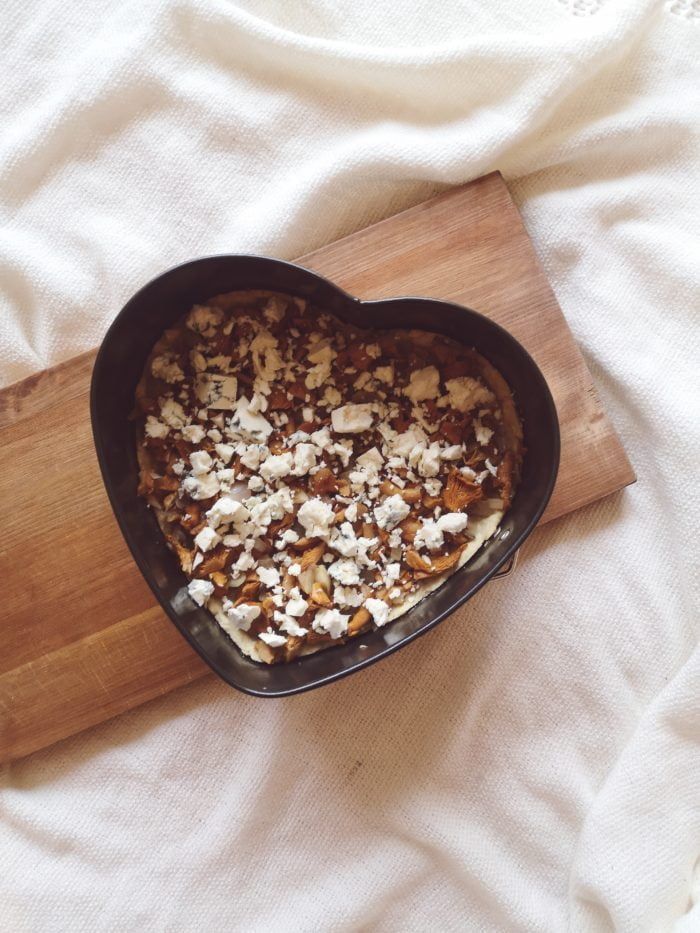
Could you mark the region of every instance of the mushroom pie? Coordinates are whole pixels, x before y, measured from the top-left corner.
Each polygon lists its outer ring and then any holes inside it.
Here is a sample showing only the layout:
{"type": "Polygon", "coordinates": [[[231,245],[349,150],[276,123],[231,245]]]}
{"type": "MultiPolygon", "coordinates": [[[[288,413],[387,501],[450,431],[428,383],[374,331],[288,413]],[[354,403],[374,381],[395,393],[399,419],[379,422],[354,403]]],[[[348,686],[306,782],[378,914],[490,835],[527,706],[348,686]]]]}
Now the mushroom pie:
{"type": "Polygon", "coordinates": [[[364,330],[346,323],[303,299],[273,292],[248,290],[221,295],[193,308],[155,344],[137,389],[134,412],[140,473],[139,494],[146,499],[188,579],[189,597],[209,611],[245,655],[264,663],[286,662],[392,622],[462,566],[495,532],[516,491],[523,453],[522,430],[509,387],[490,363],[472,349],[442,335],[416,330],[364,330]]]}

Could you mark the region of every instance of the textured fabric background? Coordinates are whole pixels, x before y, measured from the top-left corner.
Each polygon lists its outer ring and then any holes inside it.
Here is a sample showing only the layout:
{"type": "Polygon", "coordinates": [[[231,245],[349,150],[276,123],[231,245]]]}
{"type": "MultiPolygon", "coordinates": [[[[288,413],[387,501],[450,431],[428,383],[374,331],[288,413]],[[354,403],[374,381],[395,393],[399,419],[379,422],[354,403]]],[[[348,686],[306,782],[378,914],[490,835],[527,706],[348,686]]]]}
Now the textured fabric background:
{"type": "Polygon", "coordinates": [[[698,647],[698,409],[700,14],[699,0],[464,0],[372,2],[228,0],[5,0],[0,11],[0,299],[1,383],[8,383],[93,346],[127,296],[153,274],[188,257],[220,251],[258,251],[291,258],[453,185],[500,167],[524,213],[526,224],[640,478],[637,486],[535,533],[514,576],[485,590],[435,632],[369,671],[312,694],[273,703],[246,699],[211,678],[5,769],[0,776],[0,926],[11,931],[529,931],[691,931],[700,929],[700,657],[698,647]]]}

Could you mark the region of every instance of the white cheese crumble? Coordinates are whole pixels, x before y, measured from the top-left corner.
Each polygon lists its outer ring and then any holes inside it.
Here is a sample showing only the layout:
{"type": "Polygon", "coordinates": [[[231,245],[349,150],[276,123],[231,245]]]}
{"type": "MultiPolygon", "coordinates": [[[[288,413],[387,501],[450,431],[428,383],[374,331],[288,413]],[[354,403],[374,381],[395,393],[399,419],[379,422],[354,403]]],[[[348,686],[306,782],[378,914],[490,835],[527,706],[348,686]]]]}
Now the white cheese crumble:
{"type": "Polygon", "coordinates": [[[439,442],[435,441],[428,447],[422,450],[416,466],[418,473],[423,477],[434,477],[438,475],[440,467],[440,447],[439,442]]]}
{"type": "Polygon", "coordinates": [[[369,404],[359,404],[350,403],[335,409],[331,414],[331,418],[333,429],[336,433],[359,433],[370,429],[373,422],[373,413],[369,404]]]}
{"type": "Polygon", "coordinates": [[[205,435],[205,429],[200,425],[187,425],[182,428],[182,435],[184,439],[193,444],[199,443],[205,435]]]}
{"type": "Polygon", "coordinates": [[[182,428],[185,424],[187,420],[184,409],[181,404],[170,398],[161,400],[161,419],[170,427],[177,430],[182,428]]]}
{"type": "Polygon", "coordinates": [[[259,566],[256,571],[258,578],[264,586],[271,588],[280,584],[280,572],[275,568],[259,566]]]}
{"type": "Polygon", "coordinates": [[[392,385],[394,381],[394,367],[391,365],[380,366],[375,369],[373,375],[378,381],[388,385],[392,385]]]}
{"type": "Polygon", "coordinates": [[[330,374],[332,361],[338,355],[330,346],[326,345],[314,350],[308,354],[308,359],[314,365],[309,369],[305,378],[305,385],[307,389],[312,389],[321,387],[326,381],[330,374]]]}
{"type": "Polygon", "coordinates": [[[361,590],[349,587],[345,587],[341,585],[335,585],[333,592],[333,601],[338,604],[353,607],[358,607],[363,604],[364,599],[361,590]]]}
{"type": "Polygon", "coordinates": [[[172,354],[164,354],[154,358],[151,365],[151,371],[154,377],[159,378],[168,383],[176,383],[184,380],[184,373],[180,365],[172,354]]]}
{"type": "Polygon", "coordinates": [[[305,613],[308,607],[308,602],[299,595],[289,600],[286,606],[286,611],[287,615],[297,618],[302,617],[305,613]]]}
{"type": "Polygon", "coordinates": [[[203,473],[203,474],[186,477],[183,483],[183,489],[193,500],[203,500],[211,498],[217,494],[220,490],[220,485],[218,477],[212,473],[203,473]]]}
{"type": "Polygon", "coordinates": [[[307,634],[308,630],[299,624],[296,619],[288,614],[283,613],[276,609],[274,613],[274,618],[280,625],[280,630],[293,637],[301,637],[307,634]]]}
{"type": "Polygon", "coordinates": [[[221,539],[218,533],[211,527],[207,525],[195,536],[194,541],[195,545],[203,552],[207,552],[217,545],[221,539]]]}
{"type": "Polygon", "coordinates": [[[229,523],[233,522],[237,524],[247,521],[250,517],[248,509],[240,502],[228,496],[224,496],[217,500],[209,510],[205,513],[208,520],[212,526],[216,527],[221,523],[229,523]]]}
{"type": "Polygon", "coordinates": [[[439,390],[440,376],[439,372],[435,366],[428,366],[411,374],[409,384],[403,389],[403,393],[415,403],[426,400],[438,398],[439,390]]]}
{"type": "Polygon", "coordinates": [[[293,472],[295,476],[306,476],[312,468],[316,466],[318,449],[315,444],[301,442],[294,449],[294,468],[293,472]]]}
{"type": "Polygon", "coordinates": [[[475,419],[472,421],[476,440],[479,445],[487,445],[493,435],[493,430],[483,425],[480,419],[475,419]]]}
{"type": "Polygon", "coordinates": [[[408,458],[418,445],[426,443],[427,437],[424,431],[418,426],[414,425],[401,434],[395,434],[387,444],[392,458],[395,457],[408,458]]]}
{"type": "Polygon", "coordinates": [[[350,616],[347,614],[343,614],[338,610],[334,608],[332,609],[322,609],[317,611],[312,622],[312,626],[315,631],[319,633],[328,633],[334,640],[343,636],[347,631],[348,623],[350,616]]]}
{"type": "Polygon", "coordinates": [[[304,529],[309,537],[316,537],[327,538],[334,518],[333,509],[329,504],[317,497],[308,500],[302,504],[297,515],[297,519],[304,529]]]}
{"type": "Polygon", "coordinates": [[[205,451],[196,451],[191,454],[189,458],[193,473],[197,475],[208,473],[214,463],[210,455],[205,451]]]}
{"type": "Polygon", "coordinates": [[[468,516],[464,513],[446,513],[437,518],[437,526],[444,532],[454,534],[460,533],[468,526],[468,516]]]}
{"type": "Polygon", "coordinates": [[[270,629],[266,631],[259,633],[259,638],[271,647],[280,647],[286,644],[287,638],[275,632],[270,629]]]}
{"type": "Polygon", "coordinates": [[[331,564],[328,568],[329,575],[340,584],[346,586],[356,585],[360,583],[360,575],[358,566],[352,559],[343,557],[331,564]]]}
{"type": "Polygon", "coordinates": [[[214,592],[214,585],[210,581],[194,579],[189,582],[187,589],[190,596],[197,605],[204,606],[214,592]]]}
{"type": "Polygon", "coordinates": [[[356,463],[364,470],[368,472],[378,472],[384,464],[384,458],[376,446],[371,448],[357,458],[356,463]]]}
{"type": "Polygon", "coordinates": [[[388,620],[390,608],[387,603],[380,599],[368,598],[365,602],[365,607],[370,613],[376,625],[379,627],[383,626],[388,620]]]}
{"type": "Polygon", "coordinates": [[[148,437],[157,438],[164,438],[168,434],[170,429],[168,425],[164,424],[152,415],[148,415],[145,426],[145,433],[148,437]]]}
{"type": "Polygon", "coordinates": [[[439,407],[450,407],[461,412],[467,412],[479,405],[491,402],[494,398],[494,394],[478,380],[468,376],[449,379],[445,384],[447,395],[442,397],[438,402],[439,407]]]}
{"type": "Polygon", "coordinates": [[[236,630],[248,631],[253,621],[259,617],[261,610],[259,606],[243,603],[236,607],[228,598],[224,598],[222,605],[222,609],[227,619],[236,630]]]}
{"type": "Polygon", "coordinates": [[[223,463],[229,463],[234,453],[234,448],[232,445],[223,443],[216,443],[214,448],[217,455],[223,463]]]}

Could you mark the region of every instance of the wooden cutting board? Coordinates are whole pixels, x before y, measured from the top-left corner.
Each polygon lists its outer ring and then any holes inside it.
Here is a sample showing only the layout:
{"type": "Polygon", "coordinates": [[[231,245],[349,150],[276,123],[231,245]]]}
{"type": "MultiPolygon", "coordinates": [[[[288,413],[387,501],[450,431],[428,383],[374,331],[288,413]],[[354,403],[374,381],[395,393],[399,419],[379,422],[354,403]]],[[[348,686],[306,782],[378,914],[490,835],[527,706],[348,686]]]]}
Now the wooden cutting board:
{"type": "MultiPolygon", "coordinates": [[[[0,663],[0,761],[21,757],[206,674],[208,669],[161,611],[128,553],[107,501],[93,450],[88,407],[89,382],[95,352],[90,352],[0,391],[0,499],[3,519],[0,540],[0,577],[4,584],[0,630],[3,646],[0,663]]],[[[454,300],[490,316],[511,331],[531,353],[546,376],[558,408],[562,440],[560,477],[543,522],[562,515],[634,482],[635,475],[595,393],[591,379],[501,176],[495,173],[448,192],[299,259],[301,263],[322,273],[359,298],[418,295],[454,300]]]]}

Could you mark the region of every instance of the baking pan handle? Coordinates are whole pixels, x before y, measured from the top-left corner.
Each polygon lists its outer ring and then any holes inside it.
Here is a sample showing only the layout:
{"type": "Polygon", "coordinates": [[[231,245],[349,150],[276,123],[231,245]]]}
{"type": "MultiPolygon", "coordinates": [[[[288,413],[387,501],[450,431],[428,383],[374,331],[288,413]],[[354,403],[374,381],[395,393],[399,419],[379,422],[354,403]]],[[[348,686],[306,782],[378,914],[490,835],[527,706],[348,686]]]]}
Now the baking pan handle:
{"type": "Polygon", "coordinates": [[[518,560],[519,550],[517,550],[503,568],[496,573],[492,578],[494,580],[499,579],[503,579],[510,575],[516,568],[518,560]]]}

